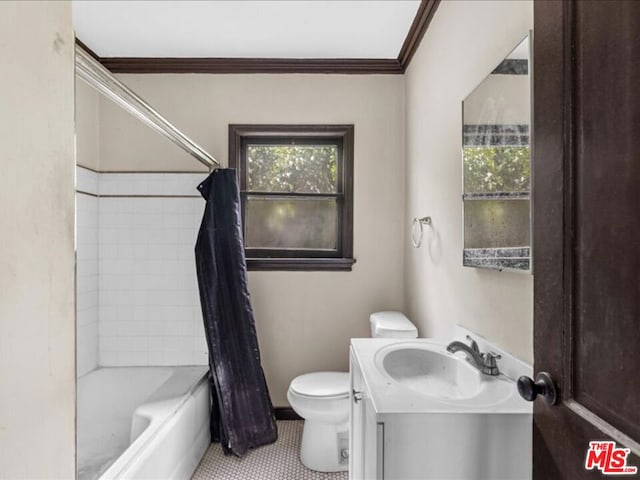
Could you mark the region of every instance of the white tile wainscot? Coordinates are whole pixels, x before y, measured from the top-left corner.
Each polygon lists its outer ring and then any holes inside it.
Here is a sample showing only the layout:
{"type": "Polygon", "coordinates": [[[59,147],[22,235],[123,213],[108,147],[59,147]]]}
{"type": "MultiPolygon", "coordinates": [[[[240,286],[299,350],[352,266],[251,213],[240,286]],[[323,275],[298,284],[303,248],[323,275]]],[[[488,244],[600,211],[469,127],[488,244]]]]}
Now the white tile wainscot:
{"type": "Polygon", "coordinates": [[[98,362],[100,366],[207,365],[208,356],[202,320],[195,267],[194,246],[205,203],[195,188],[207,174],[161,173],[99,173],[98,178],[97,248],[98,332],[98,362]]]}
{"type": "Polygon", "coordinates": [[[76,282],[77,376],[81,376],[97,367],[98,363],[98,329],[99,325],[98,314],[98,198],[98,174],[79,167],[77,172],[76,185],[77,190],[76,197],[77,220],[76,233],[76,278],[76,282]]]}

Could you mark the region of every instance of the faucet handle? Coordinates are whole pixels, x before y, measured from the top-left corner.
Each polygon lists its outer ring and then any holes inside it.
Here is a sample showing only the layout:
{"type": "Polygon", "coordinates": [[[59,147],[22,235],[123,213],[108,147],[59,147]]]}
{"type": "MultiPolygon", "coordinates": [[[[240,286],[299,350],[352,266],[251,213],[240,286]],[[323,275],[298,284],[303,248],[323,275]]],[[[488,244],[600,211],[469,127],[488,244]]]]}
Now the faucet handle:
{"type": "Polygon", "coordinates": [[[469,335],[466,335],[466,339],[470,341],[470,346],[475,352],[479,354],[480,352],[477,342],[469,335]]]}
{"type": "Polygon", "coordinates": [[[496,360],[501,359],[501,355],[497,354],[494,352],[488,352],[484,354],[485,362],[485,364],[491,364],[491,366],[495,366],[496,364],[496,360]]]}
{"type": "Polygon", "coordinates": [[[484,364],[482,369],[483,373],[491,375],[496,376],[500,374],[497,364],[496,360],[501,359],[501,355],[497,354],[493,352],[488,352],[483,354],[484,364]]]}

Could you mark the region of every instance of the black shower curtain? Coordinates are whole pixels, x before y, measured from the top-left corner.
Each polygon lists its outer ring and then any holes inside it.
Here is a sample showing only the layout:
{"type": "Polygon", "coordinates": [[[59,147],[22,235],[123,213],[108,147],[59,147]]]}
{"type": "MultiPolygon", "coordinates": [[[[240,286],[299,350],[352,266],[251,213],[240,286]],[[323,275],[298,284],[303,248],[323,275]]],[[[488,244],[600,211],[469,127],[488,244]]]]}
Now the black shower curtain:
{"type": "Polygon", "coordinates": [[[210,430],[212,441],[220,441],[226,454],[242,455],[252,448],[274,442],[277,438],[277,429],[272,405],[260,361],[260,356],[252,308],[247,287],[247,275],[241,223],[241,211],[238,184],[235,169],[217,169],[197,187],[206,201],[206,205],[195,248],[197,272],[203,317],[209,352],[210,380],[212,403],[210,430]]]}

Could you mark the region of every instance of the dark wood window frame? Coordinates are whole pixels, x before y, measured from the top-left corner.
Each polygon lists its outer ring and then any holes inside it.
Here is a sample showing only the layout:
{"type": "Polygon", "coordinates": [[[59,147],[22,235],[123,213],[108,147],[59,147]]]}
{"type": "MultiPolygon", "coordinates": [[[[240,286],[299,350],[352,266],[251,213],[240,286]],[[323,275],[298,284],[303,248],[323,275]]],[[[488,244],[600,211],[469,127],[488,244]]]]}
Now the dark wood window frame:
{"type": "Polygon", "coordinates": [[[355,261],[353,257],[353,183],[354,125],[246,125],[230,124],[229,129],[229,167],[236,169],[239,181],[244,223],[245,200],[248,194],[256,192],[247,192],[246,159],[244,152],[246,144],[257,139],[261,141],[273,141],[284,140],[294,143],[296,138],[303,142],[327,142],[336,139],[341,145],[342,160],[338,162],[338,176],[337,193],[328,196],[333,196],[339,201],[336,254],[330,255],[321,251],[309,251],[307,256],[302,258],[293,256],[293,251],[273,249],[256,251],[246,248],[247,266],[249,270],[321,271],[326,270],[350,271],[355,261]]]}

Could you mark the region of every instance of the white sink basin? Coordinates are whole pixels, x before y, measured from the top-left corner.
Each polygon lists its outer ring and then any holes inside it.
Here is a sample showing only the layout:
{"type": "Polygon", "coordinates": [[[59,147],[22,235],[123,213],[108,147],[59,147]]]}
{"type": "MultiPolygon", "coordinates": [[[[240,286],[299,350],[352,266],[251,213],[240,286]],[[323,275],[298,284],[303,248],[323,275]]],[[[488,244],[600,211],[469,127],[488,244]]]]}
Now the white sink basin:
{"type": "Polygon", "coordinates": [[[490,376],[483,374],[467,361],[464,353],[452,354],[447,351],[444,345],[421,342],[401,342],[379,349],[375,355],[375,362],[379,370],[399,386],[440,401],[452,404],[483,406],[496,404],[506,400],[512,395],[515,388],[513,381],[503,376],[490,376]]]}
{"type": "Polygon", "coordinates": [[[481,383],[480,372],[464,360],[447,353],[443,353],[423,348],[410,347],[392,350],[386,353],[382,361],[383,368],[390,377],[408,388],[426,395],[452,400],[467,399],[478,395],[481,389],[481,383]]]}

